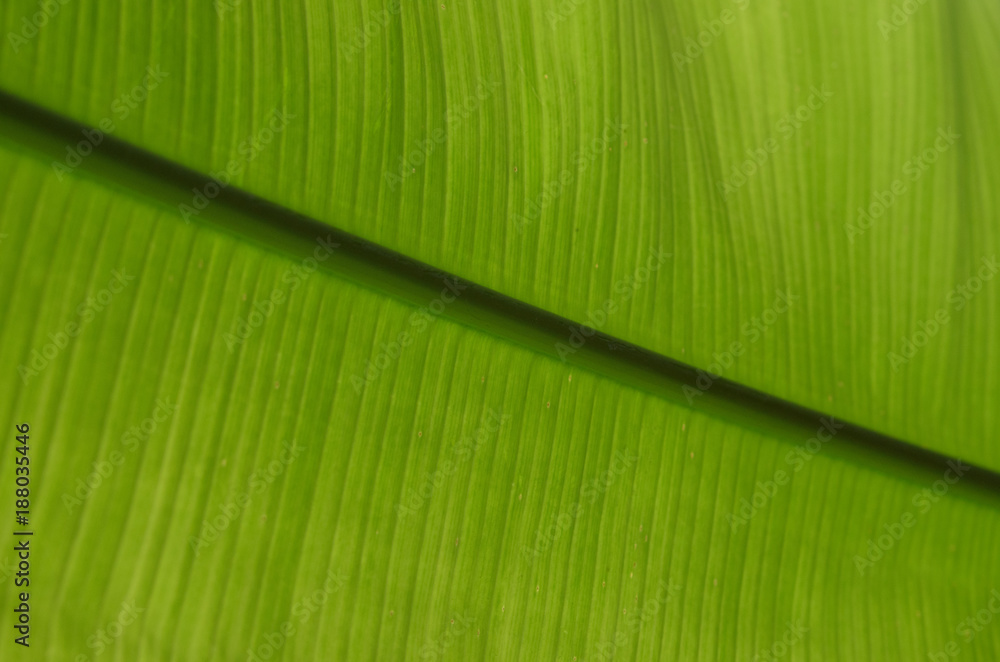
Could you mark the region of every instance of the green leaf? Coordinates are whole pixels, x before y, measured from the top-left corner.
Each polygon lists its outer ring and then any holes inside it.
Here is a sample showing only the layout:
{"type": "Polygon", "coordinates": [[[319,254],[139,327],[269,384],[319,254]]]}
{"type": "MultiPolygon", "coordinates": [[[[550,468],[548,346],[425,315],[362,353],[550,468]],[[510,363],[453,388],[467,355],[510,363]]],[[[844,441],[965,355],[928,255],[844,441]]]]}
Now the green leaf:
{"type": "MultiPolygon", "coordinates": [[[[45,659],[753,659],[946,659],[994,659],[1000,649],[1000,578],[990,555],[998,530],[997,372],[996,167],[1000,10],[994,5],[919,4],[900,18],[892,4],[644,3],[454,4],[211,3],[136,7],[54,1],[4,6],[0,113],[0,233],[2,413],[9,434],[0,474],[13,480],[17,423],[31,424],[31,642],[45,659]],[[19,97],[82,123],[79,127],[23,104],[19,97]],[[24,26],[37,11],[47,18],[33,37],[24,26]],[[879,217],[863,228],[857,208],[879,217]]],[[[0,611],[10,616],[20,600],[14,587],[0,593],[0,611]]],[[[13,583],[18,558],[0,553],[0,572],[13,583]]],[[[19,650],[9,625],[0,645],[6,660],[19,650]]]]}

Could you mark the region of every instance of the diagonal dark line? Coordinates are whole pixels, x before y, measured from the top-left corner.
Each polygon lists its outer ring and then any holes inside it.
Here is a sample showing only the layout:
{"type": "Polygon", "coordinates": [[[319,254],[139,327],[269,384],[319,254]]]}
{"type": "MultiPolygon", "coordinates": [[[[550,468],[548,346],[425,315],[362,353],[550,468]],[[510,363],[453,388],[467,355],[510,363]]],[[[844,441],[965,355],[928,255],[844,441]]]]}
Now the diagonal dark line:
{"type": "MultiPolygon", "coordinates": [[[[582,329],[594,333],[566,360],[569,365],[579,366],[689,409],[726,420],[791,443],[804,444],[835,419],[819,412],[720,377],[690,405],[682,389],[695,386],[700,373],[695,367],[592,329],[441,270],[228,185],[196,216],[196,222],[220,229],[264,248],[303,260],[313,255],[319,237],[339,244],[332,258],[319,263],[323,269],[363,286],[421,306],[438,297],[448,282],[461,293],[442,314],[464,325],[559,359],[557,344],[568,345],[571,334],[582,329]]],[[[173,212],[181,223],[180,204],[192,205],[193,189],[202,190],[214,179],[107,135],[73,173],[141,195],[159,208],[173,212]]],[[[840,427],[820,452],[923,487],[943,477],[952,460],[948,456],[836,418],[840,427]]],[[[67,145],[79,143],[90,128],[0,90],[0,139],[29,149],[60,164],[65,159],[67,145]]],[[[991,506],[1000,508],[1000,472],[972,464],[951,491],[969,499],[987,500],[991,506]]]]}

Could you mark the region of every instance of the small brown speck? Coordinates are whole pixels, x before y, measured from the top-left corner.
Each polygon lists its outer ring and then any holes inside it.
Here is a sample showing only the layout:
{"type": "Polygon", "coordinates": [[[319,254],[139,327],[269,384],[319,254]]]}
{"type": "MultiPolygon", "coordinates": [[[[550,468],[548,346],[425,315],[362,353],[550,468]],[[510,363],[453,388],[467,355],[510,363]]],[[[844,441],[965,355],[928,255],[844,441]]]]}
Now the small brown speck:
{"type": "Polygon", "coordinates": [[[204,265],[204,261],[199,259],[198,268],[203,268],[204,265]]]}
{"type": "Polygon", "coordinates": [[[550,401],[546,403],[546,407],[549,408],[550,408],[551,404],[550,401]]]}
{"type": "Polygon", "coordinates": [[[394,610],[390,610],[389,614],[391,615],[389,616],[394,616],[395,613],[394,610]]]}
{"type": "Polygon", "coordinates": [[[422,431],[418,431],[418,437],[422,437],[422,431]]]}
{"type": "Polygon", "coordinates": [[[274,386],[275,389],[278,389],[280,385],[281,384],[277,381],[275,381],[274,386]]]}

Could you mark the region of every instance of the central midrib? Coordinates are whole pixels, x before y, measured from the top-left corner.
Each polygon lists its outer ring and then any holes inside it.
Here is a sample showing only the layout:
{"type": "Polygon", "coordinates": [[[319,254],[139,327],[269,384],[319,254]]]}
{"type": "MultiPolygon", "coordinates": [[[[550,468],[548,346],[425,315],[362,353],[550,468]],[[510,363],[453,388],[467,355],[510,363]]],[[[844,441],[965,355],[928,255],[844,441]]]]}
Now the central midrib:
{"type": "MultiPolygon", "coordinates": [[[[195,217],[194,223],[219,229],[266,249],[300,259],[311,256],[321,240],[338,244],[332,259],[319,261],[320,268],[353,282],[421,307],[447,288],[461,292],[441,315],[462,324],[649,393],[690,410],[701,412],[798,445],[823,431],[834,430],[825,453],[922,485],[939,478],[948,467],[949,457],[862,426],[850,423],[720,377],[691,404],[683,394],[683,386],[695,384],[700,372],[695,367],[595,330],[568,358],[559,356],[556,347],[582,328],[580,324],[386,248],[228,185],[195,217]]],[[[132,192],[169,211],[182,223],[180,204],[191,204],[192,189],[203,190],[214,179],[107,135],[72,173],[132,192]]],[[[77,142],[85,126],[0,90],[0,136],[9,143],[27,148],[47,159],[62,160],[66,144],[77,142]]],[[[1000,473],[974,464],[954,491],[978,502],[983,498],[1000,509],[1000,473]]]]}

